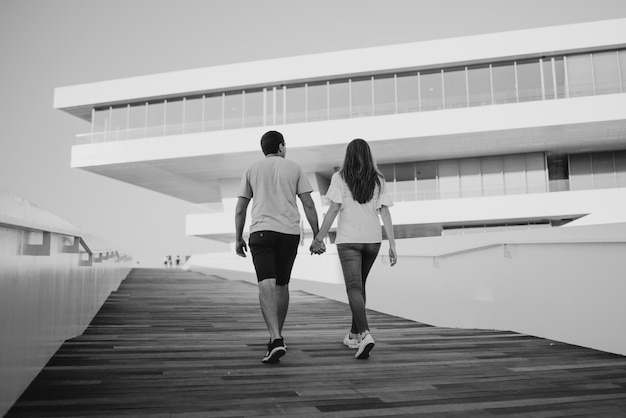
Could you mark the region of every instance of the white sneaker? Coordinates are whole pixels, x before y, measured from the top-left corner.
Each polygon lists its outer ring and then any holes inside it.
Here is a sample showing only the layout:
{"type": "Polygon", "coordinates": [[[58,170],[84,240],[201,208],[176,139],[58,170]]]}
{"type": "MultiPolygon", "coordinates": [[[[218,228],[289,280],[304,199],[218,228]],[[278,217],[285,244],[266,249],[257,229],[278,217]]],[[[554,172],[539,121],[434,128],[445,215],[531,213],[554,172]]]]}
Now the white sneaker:
{"type": "Polygon", "coordinates": [[[357,349],[358,347],[358,342],[357,338],[350,338],[350,333],[347,333],[343,340],[343,344],[347,347],[353,349],[357,349]]]}
{"type": "Polygon", "coordinates": [[[355,355],[355,359],[368,359],[370,351],[374,348],[375,343],[373,338],[371,334],[367,334],[358,344],[357,351],[355,355]]]}

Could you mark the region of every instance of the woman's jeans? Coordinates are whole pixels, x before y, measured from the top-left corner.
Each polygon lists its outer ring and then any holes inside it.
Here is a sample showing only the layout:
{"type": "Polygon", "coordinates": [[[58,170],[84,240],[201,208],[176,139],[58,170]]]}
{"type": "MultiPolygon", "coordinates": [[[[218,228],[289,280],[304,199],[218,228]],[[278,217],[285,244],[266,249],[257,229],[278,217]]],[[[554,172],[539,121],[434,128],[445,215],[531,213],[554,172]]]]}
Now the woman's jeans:
{"type": "Polygon", "coordinates": [[[337,245],[338,252],[343,272],[349,304],[352,312],[352,321],[351,332],[356,334],[370,329],[368,323],[365,311],[366,294],[365,287],[366,280],[368,275],[381,247],[381,243],[346,243],[337,245]]]}

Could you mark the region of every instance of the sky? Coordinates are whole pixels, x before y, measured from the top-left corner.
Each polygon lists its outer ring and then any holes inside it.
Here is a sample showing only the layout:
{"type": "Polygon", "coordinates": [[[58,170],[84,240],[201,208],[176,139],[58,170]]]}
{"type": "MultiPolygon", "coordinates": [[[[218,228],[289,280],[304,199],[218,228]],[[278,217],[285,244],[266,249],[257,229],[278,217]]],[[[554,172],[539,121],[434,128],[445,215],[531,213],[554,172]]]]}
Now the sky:
{"type": "Polygon", "coordinates": [[[185,236],[185,214],[204,212],[202,207],[129,184],[70,167],[71,148],[78,134],[89,132],[89,123],[52,108],[54,91],[56,87],[240,62],[485,33],[626,17],[626,0],[267,0],[0,0],[0,188],[9,191],[128,252],[143,267],[158,266],[166,254],[183,256],[198,253],[229,250],[229,246],[204,239],[185,236]]]}

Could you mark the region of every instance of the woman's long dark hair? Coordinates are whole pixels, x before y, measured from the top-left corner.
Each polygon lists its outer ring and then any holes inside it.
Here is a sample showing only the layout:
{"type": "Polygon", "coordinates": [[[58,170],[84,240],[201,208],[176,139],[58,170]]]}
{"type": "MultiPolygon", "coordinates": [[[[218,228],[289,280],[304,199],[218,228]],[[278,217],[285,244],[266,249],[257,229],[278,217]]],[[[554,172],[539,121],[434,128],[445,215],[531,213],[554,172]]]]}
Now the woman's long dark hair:
{"type": "Polygon", "coordinates": [[[375,163],[368,143],[362,139],[354,139],[348,144],[344,160],[343,166],[339,173],[342,178],[346,183],[354,199],[361,204],[369,202],[373,197],[377,185],[380,191],[382,175],[378,170],[375,163]]]}

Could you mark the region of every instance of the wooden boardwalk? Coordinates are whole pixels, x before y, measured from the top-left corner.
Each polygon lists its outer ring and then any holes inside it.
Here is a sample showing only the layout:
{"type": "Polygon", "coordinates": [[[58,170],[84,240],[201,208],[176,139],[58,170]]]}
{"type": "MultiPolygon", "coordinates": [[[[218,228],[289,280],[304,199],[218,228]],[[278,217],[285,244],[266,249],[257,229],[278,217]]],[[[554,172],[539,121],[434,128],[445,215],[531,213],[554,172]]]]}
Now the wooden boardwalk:
{"type": "Polygon", "coordinates": [[[341,345],[350,319],[348,305],[294,290],[284,335],[289,350],[278,365],[261,364],[268,336],[259,310],[256,285],[174,270],[134,269],[117,292],[112,294],[84,334],[65,343],[9,412],[6,417],[121,417],[251,417],[255,416],[334,417],[424,416],[429,417],[626,417],[626,358],[620,356],[509,332],[439,328],[371,311],[370,324],[377,344],[369,360],[354,360],[353,351],[341,345]]]}

